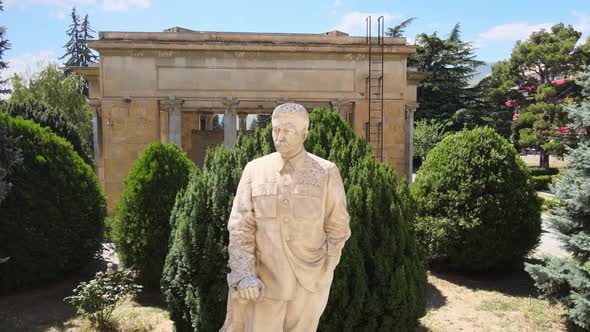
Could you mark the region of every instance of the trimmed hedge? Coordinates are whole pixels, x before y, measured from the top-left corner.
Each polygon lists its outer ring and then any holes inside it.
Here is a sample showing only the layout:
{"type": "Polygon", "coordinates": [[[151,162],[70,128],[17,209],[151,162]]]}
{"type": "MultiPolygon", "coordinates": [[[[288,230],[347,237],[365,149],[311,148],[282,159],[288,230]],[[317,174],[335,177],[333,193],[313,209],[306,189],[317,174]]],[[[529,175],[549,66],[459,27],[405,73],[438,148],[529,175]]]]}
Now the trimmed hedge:
{"type": "Polygon", "coordinates": [[[61,111],[57,110],[42,102],[30,98],[23,102],[5,102],[0,107],[0,111],[6,112],[13,117],[21,116],[26,119],[34,121],[43,127],[48,127],[57,135],[65,139],[72,144],[74,149],[87,164],[93,165],[93,150],[85,144],[77,129],[61,111]]]}
{"type": "Polygon", "coordinates": [[[533,167],[528,167],[528,170],[531,176],[535,176],[552,175],[556,175],[560,172],[558,168],[553,168],[533,167]]]}
{"type": "Polygon", "coordinates": [[[61,277],[67,272],[81,268],[90,261],[100,248],[102,239],[103,221],[106,214],[105,198],[99,186],[98,180],[90,166],[85,163],[66,140],[29,120],[9,117],[6,113],[0,113],[0,119],[8,118],[9,136],[18,137],[17,147],[22,152],[22,162],[15,166],[7,179],[14,185],[0,206],[0,257],[11,257],[8,261],[0,265],[0,291],[18,288],[61,277]]]}
{"type": "Polygon", "coordinates": [[[150,287],[159,287],[164,261],[167,253],[171,227],[169,222],[171,213],[177,193],[186,186],[191,172],[194,168],[193,164],[182,150],[174,144],[153,143],[146,148],[143,153],[135,163],[124,181],[124,188],[113,219],[111,225],[111,236],[115,243],[120,259],[126,267],[140,271],[140,282],[144,285],[150,287]]]}
{"type": "MultiPolygon", "coordinates": [[[[325,110],[314,110],[310,116],[310,130],[306,145],[307,151],[335,162],[339,168],[347,193],[352,235],[345,245],[340,264],[336,270],[328,305],[319,326],[320,331],[413,331],[425,310],[425,293],[426,281],[425,266],[419,257],[412,228],[414,203],[404,180],[397,180],[392,168],[374,159],[366,142],[356,136],[350,127],[335,113],[325,110]]],[[[229,150],[222,146],[208,152],[202,174],[193,175],[186,190],[178,196],[172,215],[174,228],[162,282],[162,290],[177,331],[216,331],[222,326],[225,315],[227,295],[227,223],[234,195],[243,169],[247,161],[274,151],[271,126],[257,130],[254,138],[240,136],[235,149],[229,150]]]]}
{"type": "Polygon", "coordinates": [[[535,190],[548,190],[553,178],[553,176],[549,175],[542,175],[538,176],[531,176],[531,184],[535,190]]]}
{"type": "Polygon", "coordinates": [[[490,128],[477,128],[460,132],[446,138],[430,152],[417,175],[412,191],[417,203],[418,215],[416,226],[419,240],[431,262],[444,265],[460,270],[482,271],[498,268],[506,268],[511,264],[521,261],[525,255],[538,244],[541,231],[540,208],[541,204],[534,189],[531,185],[526,167],[513,147],[490,128]]]}

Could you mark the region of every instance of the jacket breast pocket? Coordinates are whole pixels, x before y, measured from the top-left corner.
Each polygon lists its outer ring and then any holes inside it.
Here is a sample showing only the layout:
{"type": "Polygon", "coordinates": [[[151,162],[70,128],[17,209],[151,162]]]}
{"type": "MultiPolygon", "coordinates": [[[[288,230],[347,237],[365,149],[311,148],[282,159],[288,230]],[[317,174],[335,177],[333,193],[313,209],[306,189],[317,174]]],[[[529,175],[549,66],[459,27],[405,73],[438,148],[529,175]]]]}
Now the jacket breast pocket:
{"type": "Polygon", "coordinates": [[[294,189],[294,200],[295,202],[294,211],[296,218],[309,219],[314,219],[318,220],[322,217],[324,208],[322,200],[322,193],[320,187],[305,185],[297,185],[294,189]]]}
{"type": "Polygon", "coordinates": [[[253,185],[252,191],[252,195],[254,206],[254,213],[257,218],[276,218],[278,210],[277,203],[277,198],[278,188],[276,183],[263,183],[259,184],[253,185]]]}

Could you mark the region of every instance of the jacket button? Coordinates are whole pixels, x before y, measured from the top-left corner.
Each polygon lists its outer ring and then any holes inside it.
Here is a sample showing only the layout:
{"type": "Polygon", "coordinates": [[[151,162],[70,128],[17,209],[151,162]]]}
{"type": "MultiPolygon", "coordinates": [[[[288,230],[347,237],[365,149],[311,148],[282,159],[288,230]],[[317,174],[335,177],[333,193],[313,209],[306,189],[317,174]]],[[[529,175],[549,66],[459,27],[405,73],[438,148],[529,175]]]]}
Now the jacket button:
{"type": "Polygon", "coordinates": [[[285,199],[282,201],[283,205],[288,205],[289,201],[290,200],[285,199]]]}
{"type": "Polygon", "coordinates": [[[283,222],[288,223],[289,221],[289,217],[284,217],[283,220],[283,222]]]}

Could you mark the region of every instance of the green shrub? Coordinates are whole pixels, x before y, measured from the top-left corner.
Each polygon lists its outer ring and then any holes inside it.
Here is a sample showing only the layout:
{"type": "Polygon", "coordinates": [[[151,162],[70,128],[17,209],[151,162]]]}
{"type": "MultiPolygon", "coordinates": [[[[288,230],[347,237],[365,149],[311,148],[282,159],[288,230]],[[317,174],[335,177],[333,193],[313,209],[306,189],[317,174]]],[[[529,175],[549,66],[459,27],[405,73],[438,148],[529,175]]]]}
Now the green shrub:
{"type": "Polygon", "coordinates": [[[171,213],[178,191],[186,187],[190,173],[195,167],[178,146],[170,144],[153,143],[147,147],[140,157],[135,163],[124,181],[124,188],[111,225],[111,234],[122,262],[125,266],[140,272],[140,282],[149,287],[159,287],[164,261],[167,253],[171,227],[169,222],[171,213]]]}
{"type": "Polygon", "coordinates": [[[549,175],[542,175],[538,176],[531,176],[531,184],[535,190],[539,191],[542,190],[548,190],[553,178],[553,176],[549,175]]]}
{"type": "Polygon", "coordinates": [[[0,204],[2,202],[13,185],[5,180],[15,166],[21,162],[21,154],[16,145],[16,137],[9,136],[8,129],[8,121],[7,117],[1,117],[0,120],[0,204]]]}
{"type": "Polygon", "coordinates": [[[557,175],[559,173],[559,169],[557,168],[552,168],[534,167],[530,167],[529,165],[528,170],[531,176],[553,175],[557,175]]]}
{"type": "Polygon", "coordinates": [[[141,291],[141,286],[135,284],[133,278],[133,272],[130,270],[112,270],[109,262],[109,269],[105,272],[100,271],[95,274],[93,279],[88,282],[81,282],[73,291],[73,295],[67,297],[63,299],[75,307],[77,314],[89,319],[93,326],[100,331],[107,330],[112,327],[111,316],[114,310],[127,298],[135,295],[141,291]]]}
{"type": "Polygon", "coordinates": [[[58,110],[52,108],[46,104],[29,98],[22,102],[4,102],[0,108],[0,111],[4,111],[13,117],[21,116],[26,119],[31,120],[39,124],[43,127],[48,127],[57,135],[65,139],[72,144],[74,149],[87,164],[93,165],[93,153],[91,148],[85,144],[75,125],[70,122],[65,114],[58,110]]]}
{"type": "MultiPolygon", "coordinates": [[[[412,212],[414,204],[405,181],[396,179],[392,168],[375,160],[370,153],[369,146],[353,132],[337,114],[324,110],[316,110],[310,114],[310,130],[306,145],[307,151],[336,163],[343,178],[347,193],[352,235],[345,245],[340,264],[336,270],[328,306],[319,327],[320,331],[376,331],[409,331],[414,329],[425,308],[425,268],[417,253],[412,225],[414,216],[412,212]]],[[[274,151],[270,126],[257,130],[254,138],[240,137],[235,149],[229,150],[222,146],[208,152],[202,174],[193,174],[186,190],[178,196],[172,215],[173,237],[162,280],[162,290],[178,331],[217,331],[224,322],[227,295],[227,223],[234,195],[243,169],[247,161],[274,151]]]]}
{"type": "Polygon", "coordinates": [[[0,265],[0,291],[26,286],[47,280],[55,279],[88,263],[100,248],[102,238],[103,220],[106,214],[105,199],[93,170],[73,150],[71,144],[46,129],[31,121],[20,118],[12,118],[0,112],[0,118],[8,118],[9,136],[18,137],[17,146],[22,152],[22,162],[15,167],[7,179],[14,185],[0,206],[0,257],[11,257],[8,261],[0,265]]]}
{"type": "Polygon", "coordinates": [[[418,213],[416,225],[419,240],[431,262],[441,263],[455,269],[479,271],[505,267],[520,260],[537,245],[541,233],[540,202],[528,179],[528,173],[525,165],[513,147],[490,128],[478,128],[460,132],[446,138],[433,149],[422,166],[412,187],[418,213]]]}

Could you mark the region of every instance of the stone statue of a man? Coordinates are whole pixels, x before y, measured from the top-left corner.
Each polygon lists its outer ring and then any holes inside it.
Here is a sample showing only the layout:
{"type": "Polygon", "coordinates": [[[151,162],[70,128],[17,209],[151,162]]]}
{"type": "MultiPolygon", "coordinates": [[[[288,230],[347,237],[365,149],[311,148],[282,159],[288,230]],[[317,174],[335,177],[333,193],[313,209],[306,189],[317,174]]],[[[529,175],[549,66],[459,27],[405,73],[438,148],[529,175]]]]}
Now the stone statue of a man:
{"type": "Polygon", "coordinates": [[[229,233],[229,263],[231,270],[227,277],[230,292],[227,317],[222,331],[270,332],[291,331],[311,332],[317,329],[319,320],[326,306],[334,271],[340,259],[341,252],[345,242],[350,237],[349,216],[346,207],[346,198],[342,180],[335,164],[306,152],[303,144],[308,134],[309,116],[305,108],[299,104],[287,103],[277,107],[272,114],[273,139],[277,152],[252,161],[246,165],[234,201],[228,225],[229,233]]]}

